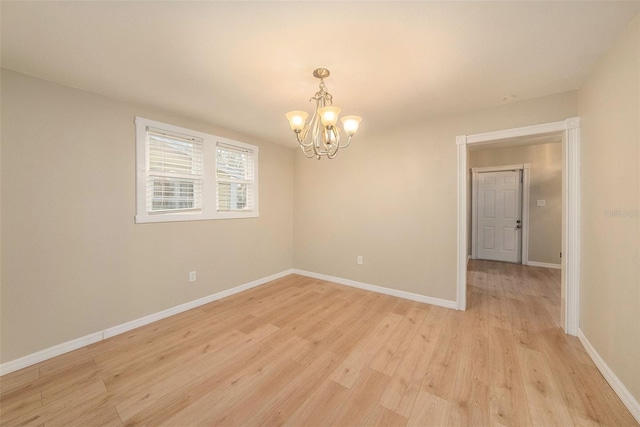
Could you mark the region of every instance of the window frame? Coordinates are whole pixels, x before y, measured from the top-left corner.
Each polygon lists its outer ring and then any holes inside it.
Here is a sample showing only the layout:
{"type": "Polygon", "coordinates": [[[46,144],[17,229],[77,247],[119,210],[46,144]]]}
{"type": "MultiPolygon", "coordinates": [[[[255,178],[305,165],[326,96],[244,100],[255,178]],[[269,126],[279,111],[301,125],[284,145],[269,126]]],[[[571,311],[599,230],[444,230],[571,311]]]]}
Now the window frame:
{"type": "Polygon", "coordinates": [[[206,133],[180,127],[136,116],[135,120],[136,132],[136,208],[135,223],[146,223],[204,220],[250,218],[259,217],[259,182],[258,175],[259,147],[253,145],[206,133]],[[202,208],[197,211],[187,211],[183,210],[150,212],[147,211],[147,134],[148,128],[158,131],[162,130],[172,133],[184,135],[202,140],[202,208]],[[251,209],[217,211],[217,165],[216,152],[218,143],[227,145],[251,152],[252,156],[253,177],[252,188],[253,203],[251,209]]]}

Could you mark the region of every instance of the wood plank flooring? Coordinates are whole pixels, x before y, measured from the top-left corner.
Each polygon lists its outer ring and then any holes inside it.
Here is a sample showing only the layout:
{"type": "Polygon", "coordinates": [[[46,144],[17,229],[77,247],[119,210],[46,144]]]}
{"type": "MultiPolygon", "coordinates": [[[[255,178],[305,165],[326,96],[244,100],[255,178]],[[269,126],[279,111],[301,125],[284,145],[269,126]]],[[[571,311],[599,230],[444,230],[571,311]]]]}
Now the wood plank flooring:
{"type": "Polygon", "coordinates": [[[323,426],[415,426],[638,425],[595,367],[577,339],[564,334],[559,327],[560,271],[485,261],[472,261],[469,265],[468,311],[460,312],[293,275],[109,339],[7,375],[0,378],[0,424],[4,426],[120,425],[323,426]]]}

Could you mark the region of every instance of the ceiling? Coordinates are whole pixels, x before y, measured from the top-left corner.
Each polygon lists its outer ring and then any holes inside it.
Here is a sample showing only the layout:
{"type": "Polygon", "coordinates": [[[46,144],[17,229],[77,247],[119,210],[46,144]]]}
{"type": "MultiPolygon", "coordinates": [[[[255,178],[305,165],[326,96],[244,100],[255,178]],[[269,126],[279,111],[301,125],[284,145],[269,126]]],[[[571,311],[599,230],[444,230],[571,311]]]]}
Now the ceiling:
{"type": "Polygon", "coordinates": [[[363,116],[362,128],[372,131],[449,114],[500,105],[504,96],[516,95],[516,101],[578,89],[598,59],[609,50],[618,35],[640,10],[640,2],[589,1],[527,2],[197,2],[13,2],[1,1],[1,61],[4,68],[133,103],[146,105],[221,126],[250,136],[293,147],[297,145],[284,117],[286,111],[297,109],[312,110],[308,100],[317,90],[317,80],[311,75],[314,68],[325,67],[332,72],[325,84],[344,113],[363,116]]]}

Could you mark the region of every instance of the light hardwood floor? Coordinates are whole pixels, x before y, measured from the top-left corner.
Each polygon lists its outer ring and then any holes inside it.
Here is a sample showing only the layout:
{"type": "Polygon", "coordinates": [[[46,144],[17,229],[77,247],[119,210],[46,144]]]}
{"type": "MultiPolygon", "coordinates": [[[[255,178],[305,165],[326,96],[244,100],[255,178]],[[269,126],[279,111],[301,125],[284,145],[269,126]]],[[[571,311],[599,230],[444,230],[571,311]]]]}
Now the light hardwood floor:
{"type": "Polygon", "coordinates": [[[4,376],[0,380],[1,425],[193,425],[254,426],[277,425],[299,426],[510,425],[638,425],[595,367],[577,339],[564,334],[559,327],[559,270],[473,260],[469,265],[469,309],[464,313],[293,275],[4,376]]]}

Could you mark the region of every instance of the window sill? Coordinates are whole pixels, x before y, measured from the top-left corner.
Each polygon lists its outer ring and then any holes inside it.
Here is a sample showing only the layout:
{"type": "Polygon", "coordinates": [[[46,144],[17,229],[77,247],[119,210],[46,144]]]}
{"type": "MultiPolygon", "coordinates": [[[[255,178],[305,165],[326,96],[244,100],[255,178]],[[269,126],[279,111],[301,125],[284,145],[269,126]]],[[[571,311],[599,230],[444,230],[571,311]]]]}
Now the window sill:
{"type": "Polygon", "coordinates": [[[259,217],[259,211],[247,211],[231,212],[227,211],[225,212],[216,212],[215,214],[193,213],[187,213],[183,212],[179,213],[171,213],[148,215],[135,215],[135,224],[147,223],[176,222],[208,220],[233,219],[254,218],[259,217]]]}

